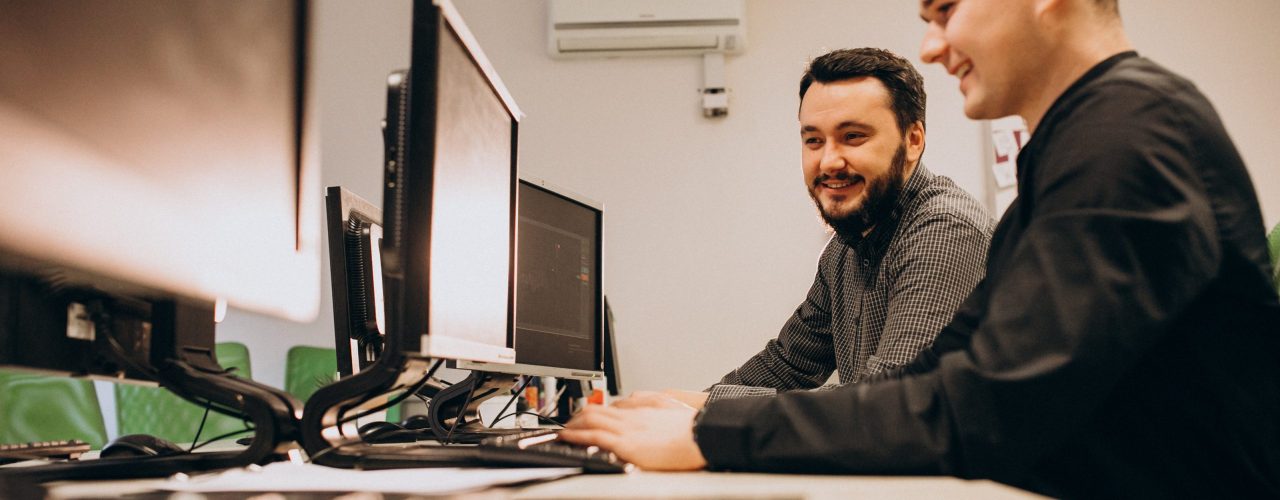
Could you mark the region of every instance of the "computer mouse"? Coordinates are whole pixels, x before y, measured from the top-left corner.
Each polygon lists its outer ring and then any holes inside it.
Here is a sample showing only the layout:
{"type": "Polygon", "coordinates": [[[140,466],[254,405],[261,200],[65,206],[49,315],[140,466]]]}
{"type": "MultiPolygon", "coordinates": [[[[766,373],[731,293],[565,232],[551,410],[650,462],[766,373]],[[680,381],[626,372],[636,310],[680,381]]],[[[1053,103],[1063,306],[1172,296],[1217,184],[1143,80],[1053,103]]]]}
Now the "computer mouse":
{"type": "Polygon", "coordinates": [[[165,456],[186,453],[185,449],[174,443],[161,438],[145,434],[132,434],[118,437],[106,445],[100,452],[100,458],[122,457],[165,456]]]}
{"type": "Polygon", "coordinates": [[[426,430],[431,428],[430,419],[425,415],[411,415],[402,421],[400,425],[406,429],[419,430],[426,430]]]}

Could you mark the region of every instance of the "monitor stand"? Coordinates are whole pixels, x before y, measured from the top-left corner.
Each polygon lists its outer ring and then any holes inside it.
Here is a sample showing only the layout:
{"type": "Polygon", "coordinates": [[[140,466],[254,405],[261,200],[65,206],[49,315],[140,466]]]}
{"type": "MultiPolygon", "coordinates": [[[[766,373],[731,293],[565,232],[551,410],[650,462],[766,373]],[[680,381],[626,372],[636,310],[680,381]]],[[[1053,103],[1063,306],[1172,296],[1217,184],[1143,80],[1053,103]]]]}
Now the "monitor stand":
{"type": "MultiPolygon", "coordinates": [[[[92,361],[80,361],[82,369],[93,369],[96,375],[113,366],[119,375],[131,378],[154,378],[159,385],[198,405],[210,401],[239,413],[235,416],[251,421],[256,432],[247,449],[230,452],[190,453],[168,456],[109,458],[5,469],[0,475],[13,475],[39,482],[69,479],[93,479],[162,477],[181,472],[192,472],[260,464],[276,460],[299,439],[299,401],[283,391],[232,375],[217,364],[213,353],[214,337],[213,304],[179,299],[144,300],[94,289],[67,289],[49,286],[36,278],[2,274],[0,284],[19,307],[5,308],[0,314],[18,320],[10,323],[28,329],[23,338],[60,334],[65,335],[68,305],[71,300],[87,304],[104,318],[105,331],[97,332],[91,346],[81,346],[91,351],[92,361]],[[150,345],[149,360],[135,359],[125,351],[109,329],[133,320],[151,325],[149,338],[144,333],[125,345],[150,345]],[[137,371],[148,368],[153,371],[145,376],[137,371]]],[[[29,363],[37,367],[54,361],[33,359],[29,363]]],[[[53,370],[70,368],[54,365],[53,370]]]]}
{"type": "MultiPolygon", "coordinates": [[[[394,403],[379,396],[398,391],[419,391],[429,378],[431,362],[428,358],[403,355],[399,349],[386,349],[378,360],[358,373],[321,388],[308,399],[302,418],[302,444],[314,463],[333,467],[367,469],[447,466],[477,466],[485,464],[470,448],[419,442],[394,446],[368,444],[362,441],[356,428],[355,415],[380,411],[394,403]]],[[[519,431],[510,429],[491,430],[478,417],[478,406],[485,400],[500,394],[514,385],[514,376],[472,371],[465,379],[436,392],[431,397],[428,414],[433,434],[442,443],[475,443],[482,436],[519,431]]]]}
{"type": "Polygon", "coordinates": [[[486,437],[523,431],[521,429],[497,429],[486,426],[481,420],[479,413],[479,407],[481,403],[510,389],[515,383],[514,376],[472,370],[466,378],[444,389],[431,399],[428,409],[428,416],[433,434],[441,443],[452,443],[473,444],[486,437]]]}
{"type": "MultiPolygon", "coordinates": [[[[313,463],[334,467],[368,469],[385,468],[387,460],[371,457],[370,446],[363,442],[357,430],[356,416],[384,410],[395,403],[384,396],[394,392],[416,392],[425,386],[429,378],[431,360],[415,356],[406,356],[394,345],[394,336],[388,336],[388,345],[377,360],[357,373],[320,388],[307,399],[301,422],[301,443],[313,463]]],[[[475,461],[468,458],[453,459],[441,458],[436,465],[449,466],[476,465],[475,461]]],[[[391,447],[381,447],[384,452],[391,447]]]]}

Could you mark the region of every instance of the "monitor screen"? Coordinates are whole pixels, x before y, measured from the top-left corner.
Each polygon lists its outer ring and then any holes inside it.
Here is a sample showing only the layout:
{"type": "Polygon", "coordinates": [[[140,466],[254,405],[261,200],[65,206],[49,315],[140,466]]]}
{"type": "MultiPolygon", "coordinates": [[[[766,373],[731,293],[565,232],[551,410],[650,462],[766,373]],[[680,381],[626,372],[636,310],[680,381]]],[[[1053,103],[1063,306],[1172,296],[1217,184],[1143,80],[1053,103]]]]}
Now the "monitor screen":
{"type": "Polygon", "coordinates": [[[239,0],[147,1],[71,0],[52,2],[0,0],[0,196],[8,208],[0,212],[0,263],[29,270],[29,261],[63,268],[156,291],[209,300],[225,299],[233,305],[296,320],[309,320],[317,313],[319,301],[319,174],[307,125],[311,119],[306,84],[304,4],[293,0],[239,0]]]}
{"type": "Polygon", "coordinates": [[[590,380],[602,378],[602,244],[603,211],[599,204],[538,180],[521,180],[519,184],[518,209],[516,303],[515,326],[512,344],[516,351],[516,364],[511,366],[485,366],[481,364],[463,364],[468,368],[499,372],[590,380]]]}
{"type": "Polygon", "coordinates": [[[520,185],[517,257],[517,303],[515,345],[518,363],[599,371],[601,292],[600,273],[601,263],[601,210],[596,206],[550,190],[545,185],[524,182],[520,185]]]}
{"type": "Polygon", "coordinates": [[[427,15],[415,15],[411,66],[404,101],[408,113],[403,118],[388,116],[393,146],[385,176],[384,219],[384,272],[389,288],[388,319],[408,353],[445,359],[513,363],[516,357],[508,344],[512,318],[517,125],[521,114],[456,12],[448,2],[442,2],[427,15]]]}

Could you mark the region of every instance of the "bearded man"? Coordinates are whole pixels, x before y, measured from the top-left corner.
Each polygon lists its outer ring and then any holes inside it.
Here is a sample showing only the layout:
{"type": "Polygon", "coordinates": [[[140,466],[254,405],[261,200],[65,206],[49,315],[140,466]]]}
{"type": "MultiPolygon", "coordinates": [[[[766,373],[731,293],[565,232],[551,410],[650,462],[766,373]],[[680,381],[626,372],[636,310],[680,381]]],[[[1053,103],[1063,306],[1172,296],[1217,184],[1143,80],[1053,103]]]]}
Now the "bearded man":
{"type": "Polygon", "coordinates": [[[933,174],[920,162],[925,146],[925,95],[921,76],[908,61],[885,50],[865,48],[832,51],[813,60],[801,79],[799,121],[804,182],[822,218],[834,233],[819,259],[817,275],[807,297],[766,347],[705,392],[665,391],[695,408],[719,399],[816,388],[838,371],[840,384],[853,384],[908,362],[930,344],[964,298],[982,278],[993,222],[980,203],[946,177],[933,174]]]}

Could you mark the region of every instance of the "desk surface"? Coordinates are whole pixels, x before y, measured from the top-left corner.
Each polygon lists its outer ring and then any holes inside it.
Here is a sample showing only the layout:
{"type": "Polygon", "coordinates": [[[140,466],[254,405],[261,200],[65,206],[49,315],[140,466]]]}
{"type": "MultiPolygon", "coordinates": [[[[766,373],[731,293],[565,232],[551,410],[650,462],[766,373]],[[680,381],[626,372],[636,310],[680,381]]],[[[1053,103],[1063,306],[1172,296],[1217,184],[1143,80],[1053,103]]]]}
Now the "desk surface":
{"type": "Polygon", "coordinates": [[[639,496],[657,498],[775,499],[804,499],[808,500],[866,498],[1026,499],[1040,497],[1022,490],[989,481],[970,481],[949,477],[899,477],[714,473],[710,472],[678,473],[642,472],[622,475],[585,475],[529,486],[514,493],[513,498],[524,500],[592,498],[635,498],[639,496]]]}
{"type": "MultiPolygon", "coordinates": [[[[688,473],[637,472],[629,474],[583,475],[517,488],[497,488],[478,493],[456,496],[461,499],[488,500],[522,500],[612,498],[667,498],[783,500],[788,499],[821,500],[826,499],[873,498],[1022,499],[1041,498],[1033,494],[989,481],[969,481],[948,477],[894,477],[762,474],[699,472],[688,473]]],[[[163,480],[144,480],[75,482],[64,482],[48,485],[50,498],[105,498],[153,491],[163,480]]],[[[306,498],[326,498],[307,494],[306,498]]]]}

